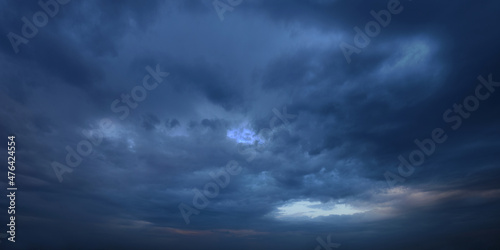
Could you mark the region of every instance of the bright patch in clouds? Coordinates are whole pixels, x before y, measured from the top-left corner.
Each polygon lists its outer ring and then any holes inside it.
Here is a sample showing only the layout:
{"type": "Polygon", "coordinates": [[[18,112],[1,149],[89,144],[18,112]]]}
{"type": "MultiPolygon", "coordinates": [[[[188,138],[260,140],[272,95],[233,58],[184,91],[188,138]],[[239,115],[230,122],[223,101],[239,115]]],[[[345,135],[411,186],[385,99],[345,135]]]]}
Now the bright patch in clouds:
{"type": "Polygon", "coordinates": [[[227,137],[228,137],[235,140],[239,143],[252,144],[256,142],[260,144],[264,143],[264,139],[262,138],[254,132],[248,127],[248,124],[245,124],[241,125],[237,128],[228,130],[227,133],[227,137]]]}
{"type": "Polygon", "coordinates": [[[332,202],[324,203],[319,202],[303,201],[297,201],[285,205],[278,208],[279,212],[277,217],[280,218],[306,217],[313,218],[321,216],[338,215],[349,215],[366,212],[367,210],[356,209],[351,206],[347,204],[336,204],[332,202]]]}

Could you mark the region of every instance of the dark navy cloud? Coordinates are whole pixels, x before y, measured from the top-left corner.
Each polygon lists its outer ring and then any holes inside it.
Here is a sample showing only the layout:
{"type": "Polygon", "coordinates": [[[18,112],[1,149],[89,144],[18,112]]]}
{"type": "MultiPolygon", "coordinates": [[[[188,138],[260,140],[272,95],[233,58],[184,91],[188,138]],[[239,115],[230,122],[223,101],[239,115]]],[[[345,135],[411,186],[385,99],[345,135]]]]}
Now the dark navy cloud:
{"type": "MultiPolygon", "coordinates": [[[[354,44],[355,26],[363,28],[374,18],[369,11],[383,11],[390,1],[305,0],[301,1],[220,1],[230,7],[221,22],[212,1],[69,1],[25,44],[19,45],[17,54],[8,38],[9,31],[22,36],[23,18],[42,10],[37,1],[2,1],[1,5],[0,74],[0,130],[5,141],[8,134],[16,135],[16,179],[17,185],[16,244],[1,238],[0,247],[8,249],[313,249],[320,245],[317,237],[341,244],[340,249],[498,249],[500,193],[498,156],[500,115],[499,87],[481,87],[480,94],[490,94],[466,118],[455,111],[455,104],[465,106],[468,96],[477,96],[478,76],[500,83],[500,50],[497,45],[500,4],[495,1],[472,2],[400,1],[403,11],[391,16],[391,20],[349,64],[339,46],[342,42],[354,44]],[[429,139],[436,128],[443,129],[446,139],[405,177],[398,170],[400,155],[407,160],[420,147],[414,142],[429,139]],[[147,68],[170,73],[139,101],[135,91],[144,87],[143,80],[158,81],[147,68]],[[220,189],[205,207],[192,202],[211,183],[220,189]],[[67,167],[60,183],[53,167],[55,162],[67,167]],[[180,204],[193,209],[187,225],[180,204]],[[78,152],[87,140],[92,149],[85,157],[78,152]],[[389,186],[385,174],[390,172],[400,179],[389,186]],[[122,101],[123,95],[133,96],[134,108],[122,101]],[[236,161],[240,171],[230,174],[227,167],[236,161]],[[127,113],[111,107],[116,100],[127,113]]],[[[0,207],[9,207],[4,195],[0,207]]],[[[8,224],[6,211],[0,221],[8,224]]],[[[0,181],[7,188],[7,178],[0,181]]]]}

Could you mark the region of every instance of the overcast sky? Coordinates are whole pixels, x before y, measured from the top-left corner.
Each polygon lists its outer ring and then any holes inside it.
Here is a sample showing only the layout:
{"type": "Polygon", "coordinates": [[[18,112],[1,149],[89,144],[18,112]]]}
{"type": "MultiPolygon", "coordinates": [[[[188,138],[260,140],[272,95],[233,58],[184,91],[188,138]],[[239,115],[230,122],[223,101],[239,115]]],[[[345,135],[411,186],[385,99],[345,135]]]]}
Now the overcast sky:
{"type": "MultiPolygon", "coordinates": [[[[7,135],[16,135],[16,244],[1,238],[0,248],[14,249],[436,249],[500,249],[500,183],[500,62],[499,1],[365,0],[284,0],[96,1],[0,1],[0,6],[0,123],[2,155],[7,159],[7,135]]],[[[9,224],[7,192],[7,167],[3,169],[0,223],[9,224]]],[[[1,234],[9,229],[2,225],[1,234]]]]}

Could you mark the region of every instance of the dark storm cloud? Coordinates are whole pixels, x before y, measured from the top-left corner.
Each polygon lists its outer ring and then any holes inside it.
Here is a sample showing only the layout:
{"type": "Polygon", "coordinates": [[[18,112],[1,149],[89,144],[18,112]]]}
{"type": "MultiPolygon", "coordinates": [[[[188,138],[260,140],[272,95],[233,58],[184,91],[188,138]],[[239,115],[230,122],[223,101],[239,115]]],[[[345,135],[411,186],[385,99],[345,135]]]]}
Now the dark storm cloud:
{"type": "Polygon", "coordinates": [[[432,1],[400,1],[404,9],[358,54],[352,54],[352,63],[347,63],[339,43],[353,43],[354,26],[362,27],[373,18],[369,11],[386,9],[388,1],[369,1],[315,0],[311,1],[245,1],[225,13],[222,23],[211,1],[73,1],[61,6],[57,14],[15,53],[6,35],[10,32],[21,34],[22,16],[30,18],[40,9],[37,2],[2,1],[0,56],[2,83],[0,87],[0,129],[3,135],[14,133],[17,139],[19,198],[18,234],[20,247],[61,249],[79,246],[86,248],[156,249],[160,246],[179,249],[314,249],[318,244],[317,237],[331,236],[343,249],[369,249],[494,248],[499,246],[496,213],[499,207],[498,128],[500,121],[498,88],[455,130],[443,118],[443,113],[475,92],[479,74],[500,82],[499,35],[492,27],[499,23],[499,5],[496,1],[444,3],[432,1]],[[406,157],[417,148],[413,140],[430,138],[433,128],[443,128],[448,138],[402,183],[389,187],[384,176],[385,171],[398,172],[398,154],[406,157]],[[190,224],[186,224],[179,210],[180,202],[193,207],[194,188],[203,191],[205,183],[215,182],[210,173],[220,173],[229,161],[235,160],[242,168],[206,207],[190,217],[190,224]],[[142,83],[148,65],[153,68],[158,65],[168,76],[122,119],[109,106],[142,83]],[[74,149],[90,135],[103,137],[101,143],[59,182],[51,166],[54,161],[66,164],[67,146],[74,149]],[[307,210],[294,215],[283,214],[283,208],[303,201],[316,202],[308,210],[328,211],[336,204],[347,204],[364,212],[352,215],[307,216],[307,210]],[[105,130],[98,125],[102,118],[110,118],[114,127],[105,130]],[[94,235],[91,240],[81,235],[94,235]]]}
{"type": "Polygon", "coordinates": [[[173,128],[177,126],[180,126],[180,124],[178,120],[176,119],[172,119],[171,121],[170,119],[168,124],[166,123],[164,124],[168,127],[173,128]]]}
{"type": "Polygon", "coordinates": [[[160,124],[160,120],[154,115],[143,115],[143,119],[142,126],[147,130],[151,130],[155,128],[156,126],[160,124]]]}

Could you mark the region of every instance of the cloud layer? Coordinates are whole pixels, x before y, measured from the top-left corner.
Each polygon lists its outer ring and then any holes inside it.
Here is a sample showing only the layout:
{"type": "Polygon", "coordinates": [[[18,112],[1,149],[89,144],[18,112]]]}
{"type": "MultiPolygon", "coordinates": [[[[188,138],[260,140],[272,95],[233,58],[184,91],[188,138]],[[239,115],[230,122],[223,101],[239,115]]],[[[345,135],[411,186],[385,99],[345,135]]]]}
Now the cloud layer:
{"type": "MultiPolygon", "coordinates": [[[[385,11],[391,1],[334,0],[286,1],[245,1],[225,11],[222,22],[211,1],[84,1],[57,2],[58,10],[29,42],[13,45],[8,34],[23,36],[24,16],[29,22],[44,8],[35,1],[5,1],[1,3],[0,75],[0,128],[3,138],[16,134],[17,184],[17,243],[2,240],[1,245],[15,249],[138,249],[315,249],[319,237],[341,243],[340,249],[498,249],[500,194],[498,157],[500,114],[500,97],[495,82],[500,82],[499,33],[494,28],[500,21],[497,1],[440,3],[435,1],[398,1],[401,11],[358,53],[353,53],[349,64],[340,46],[343,42],[355,45],[356,28],[375,20],[370,11],[385,11]],[[412,151],[420,149],[413,141],[431,138],[435,128],[442,128],[448,138],[407,176],[401,176],[399,154],[409,160],[412,151]],[[455,107],[476,94],[480,76],[487,80],[491,73],[493,86],[482,88],[480,94],[490,93],[473,111],[455,107]],[[442,115],[448,110],[462,122],[458,129],[442,115]],[[67,167],[60,182],[54,169],[54,161],[67,167]],[[92,142],[89,156],[81,156],[83,148],[82,141],[92,142]],[[389,186],[387,172],[393,173],[398,181],[389,186]],[[69,166],[76,161],[75,152],[82,158],[76,166],[69,166]],[[143,82],[157,85],[149,91],[143,82]]],[[[8,207],[7,199],[1,199],[0,206],[8,207]]],[[[8,224],[7,213],[0,220],[8,224]]],[[[7,188],[7,178],[0,181],[7,188]]]]}

